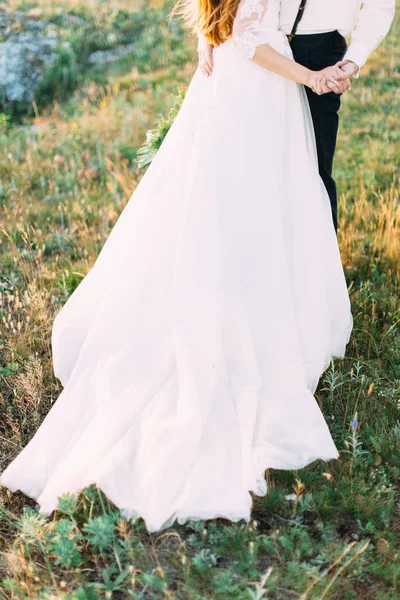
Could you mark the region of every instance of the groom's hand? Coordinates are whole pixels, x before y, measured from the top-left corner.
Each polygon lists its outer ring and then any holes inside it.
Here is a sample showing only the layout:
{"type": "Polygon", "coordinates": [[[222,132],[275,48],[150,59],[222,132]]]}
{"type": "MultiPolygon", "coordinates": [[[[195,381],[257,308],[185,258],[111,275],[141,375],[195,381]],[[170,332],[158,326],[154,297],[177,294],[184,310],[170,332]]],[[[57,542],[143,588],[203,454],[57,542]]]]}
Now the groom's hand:
{"type": "Polygon", "coordinates": [[[352,61],[346,60],[345,61],[341,61],[335,66],[339,67],[342,73],[337,76],[337,80],[342,81],[346,79],[349,79],[354,76],[358,73],[359,69],[358,65],[352,61]]]}
{"type": "Polygon", "coordinates": [[[347,82],[349,86],[348,89],[351,89],[350,80],[359,71],[359,67],[355,63],[351,61],[346,60],[344,61],[339,61],[334,67],[339,69],[339,70],[332,79],[328,79],[327,84],[331,91],[337,92],[337,86],[341,87],[345,83],[347,82]]]}
{"type": "Polygon", "coordinates": [[[329,67],[320,71],[312,72],[312,83],[310,86],[314,92],[320,95],[331,92],[335,92],[337,94],[341,94],[352,88],[349,79],[350,78],[339,79],[339,76],[343,74],[338,64],[329,67]]]}

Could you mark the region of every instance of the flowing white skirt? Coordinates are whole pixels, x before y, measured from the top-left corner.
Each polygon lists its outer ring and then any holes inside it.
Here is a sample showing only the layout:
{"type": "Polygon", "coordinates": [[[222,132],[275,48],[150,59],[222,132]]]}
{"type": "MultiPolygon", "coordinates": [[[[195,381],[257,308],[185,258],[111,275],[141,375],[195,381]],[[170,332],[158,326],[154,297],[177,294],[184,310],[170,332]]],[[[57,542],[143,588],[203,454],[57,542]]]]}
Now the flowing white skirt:
{"type": "MultiPolygon", "coordinates": [[[[229,41],[215,50],[215,68],[211,79],[196,71],[181,109],[160,150],[118,220],[94,266],[55,318],[52,340],[55,372],[65,388],[32,439],[2,474],[0,482],[12,490],[19,489],[38,501],[41,514],[50,514],[57,505],[58,496],[96,483],[127,518],[143,517],[149,531],[161,530],[177,521],[223,517],[236,521],[250,518],[252,493],[266,494],[265,468],[300,469],[316,459],[331,460],[339,455],[313,393],[332,357],[343,357],[352,327],[350,304],[327,194],[317,171],[316,152],[308,105],[303,87],[267,71],[247,59],[229,41]]],[[[271,34],[271,44],[291,57],[284,34],[271,34]]]]}

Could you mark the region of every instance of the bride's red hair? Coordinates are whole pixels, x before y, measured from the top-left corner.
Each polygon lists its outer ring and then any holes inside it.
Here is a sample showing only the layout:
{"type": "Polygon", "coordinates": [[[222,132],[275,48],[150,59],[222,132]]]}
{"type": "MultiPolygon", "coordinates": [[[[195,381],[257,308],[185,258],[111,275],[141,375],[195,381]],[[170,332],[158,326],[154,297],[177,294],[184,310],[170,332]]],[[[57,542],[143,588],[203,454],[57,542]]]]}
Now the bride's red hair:
{"type": "Polygon", "coordinates": [[[232,34],[233,22],[237,12],[240,0],[178,0],[173,12],[183,16],[186,22],[196,33],[200,33],[206,37],[209,42],[215,45],[223,44],[232,34]]]}

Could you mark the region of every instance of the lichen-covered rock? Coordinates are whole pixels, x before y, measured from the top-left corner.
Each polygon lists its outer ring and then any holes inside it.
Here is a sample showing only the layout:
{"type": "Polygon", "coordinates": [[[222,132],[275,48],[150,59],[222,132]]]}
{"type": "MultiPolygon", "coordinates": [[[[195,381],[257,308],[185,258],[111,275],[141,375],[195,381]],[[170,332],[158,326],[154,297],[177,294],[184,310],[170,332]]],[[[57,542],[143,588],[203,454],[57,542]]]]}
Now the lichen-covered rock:
{"type": "Polygon", "coordinates": [[[54,26],[40,18],[40,13],[32,11],[25,13],[19,11],[15,12],[9,12],[3,9],[0,13],[0,102],[6,103],[23,102],[32,102],[34,98],[34,92],[44,73],[54,60],[56,55],[55,50],[59,42],[59,38],[54,26]]]}
{"type": "Polygon", "coordinates": [[[133,43],[123,46],[119,46],[115,48],[107,50],[99,50],[91,53],[88,59],[88,63],[91,65],[95,65],[100,66],[114,62],[123,58],[132,52],[137,49],[137,43],[133,43]]]}

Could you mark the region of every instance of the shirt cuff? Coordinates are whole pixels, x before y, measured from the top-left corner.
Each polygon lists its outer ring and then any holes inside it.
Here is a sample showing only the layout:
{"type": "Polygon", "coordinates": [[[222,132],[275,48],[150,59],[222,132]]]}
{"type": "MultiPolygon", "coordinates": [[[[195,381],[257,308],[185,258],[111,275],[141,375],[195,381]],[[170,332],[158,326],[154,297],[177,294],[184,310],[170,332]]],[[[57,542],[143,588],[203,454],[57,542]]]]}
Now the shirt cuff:
{"type": "MultiPolygon", "coordinates": [[[[369,50],[364,44],[360,42],[355,41],[351,42],[350,46],[345,55],[343,60],[347,60],[353,62],[361,69],[365,64],[368,58],[369,54],[369,50]]],[[[355,76],[357,78],[359,75],[359,70],[355,76]]]]}

